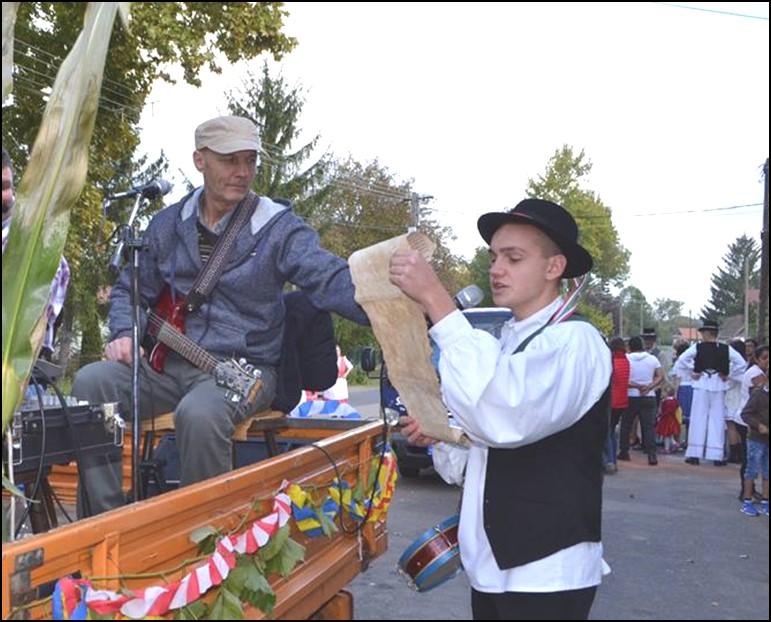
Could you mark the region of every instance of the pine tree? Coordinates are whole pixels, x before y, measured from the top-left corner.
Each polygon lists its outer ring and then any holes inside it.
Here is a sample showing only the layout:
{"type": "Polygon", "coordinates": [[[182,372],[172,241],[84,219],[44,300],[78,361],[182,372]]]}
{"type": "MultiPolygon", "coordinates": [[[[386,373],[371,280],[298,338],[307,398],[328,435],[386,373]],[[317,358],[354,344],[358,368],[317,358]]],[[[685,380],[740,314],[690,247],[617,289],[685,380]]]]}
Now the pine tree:
{"type": "Polygon", "coordinates": [[[723,258],[723,264],[711,277],[711,297],[709,302],[702,310],[703,317],[720,320],[729,316],[743,314],[744,310],[745,286],[745,261],[749,260],[749,279],[750,287],[757,287],[759,280],[759,267],[760,251],[755,240],[743,234],[732,243],[723,258]]]}

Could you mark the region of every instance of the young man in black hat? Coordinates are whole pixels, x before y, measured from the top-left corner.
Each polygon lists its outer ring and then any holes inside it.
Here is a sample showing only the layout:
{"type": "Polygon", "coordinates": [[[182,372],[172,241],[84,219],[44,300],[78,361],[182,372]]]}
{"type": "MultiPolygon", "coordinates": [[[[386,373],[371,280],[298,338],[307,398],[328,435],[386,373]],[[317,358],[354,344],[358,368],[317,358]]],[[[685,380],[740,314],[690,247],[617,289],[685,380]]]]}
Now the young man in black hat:
{"type": "Polygon", "coordinates": [[[718,324],[715,320],[705,319],[699,329],[701,341],[687,349],[677,360],[673,371],[680,377],[690,375],[693,380],[693,398],[692,402],[685,462],[690,464],[699,465],[701,457],[712,461],[715,466],[725,466],[724,454],[725,434],[725,397],[729,378],[741,382],[747,363],[738,352],[726,344],[718,342],[718,324]]]}
{"type": "MultiPolygon", "coordinates": [[[[609,412],[610,352],[599,332],[586,321],[549,322],[561,306],[560,280],[588,273],[592,266],[591,256],[577,243],[578,229],[569,212],[549,201],[526,199],[509,212],[486,213],[478,220],[478,229],[491,250],[490,280],[495,304],[512,309],[514,318],[503,327],[500,339],[471,327],[440,283],[430,265],[416,252],[400,252],[393,255],[390,269],[391,281],[422,306],[434,324],[430,333],[441,349],[439,368],[445,402],[471,440],[466,470],[459,536],[461,557],[472,587],[472,608],[475,619],[587,619],[601,577],[609,571],[603,561],[600,532],[603,453],[609,412]]],[[[429,444],[416,421],[406,417],[404,432],[412,442],[429,444]]],[[[446,479],[458,479],[437,456],[434,463],[446,479]]],[[[438,456],[449,449],[440,443],[433,452],[438,456]]]]}

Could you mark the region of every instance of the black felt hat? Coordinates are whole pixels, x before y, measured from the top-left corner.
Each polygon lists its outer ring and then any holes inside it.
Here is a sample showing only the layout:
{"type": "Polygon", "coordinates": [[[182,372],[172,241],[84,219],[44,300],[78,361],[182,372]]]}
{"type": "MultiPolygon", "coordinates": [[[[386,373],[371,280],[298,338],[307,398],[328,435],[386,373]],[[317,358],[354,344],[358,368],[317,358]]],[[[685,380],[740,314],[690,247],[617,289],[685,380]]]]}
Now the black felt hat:
{"type": "Polygon", "coordinates": [[[578,226],[569,212],[557,204],[542,199],[525,199],[510,211],[486,213],[477,220],[478,231],[489,245],[494,234],[502,225],[510,223],[519,224],[527,224],[537,227],[553,240],[567,260],[567,266],[561,277],[570,278],[579,276],[591,271],[593,264],[592,256],[578,243],[578,226]]]}
{"type": "Polygon", "coordinates": [[[717,333],[719,332],[719,326],[717,321],[713,319],[704,319],[701,326],[698,330],[699,332],[707,330],[717,333]]]}

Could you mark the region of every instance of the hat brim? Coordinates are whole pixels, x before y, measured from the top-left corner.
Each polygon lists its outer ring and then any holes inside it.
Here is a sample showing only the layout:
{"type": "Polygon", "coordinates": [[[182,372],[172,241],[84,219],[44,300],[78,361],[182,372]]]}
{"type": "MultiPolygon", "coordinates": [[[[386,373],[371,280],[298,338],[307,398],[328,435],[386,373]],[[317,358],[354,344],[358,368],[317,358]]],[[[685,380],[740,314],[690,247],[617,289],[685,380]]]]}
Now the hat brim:
{"type": "Polygon", "coordinates": [[[260,145],[252,141],[246,140],[232,140],[230,141],[204,145],[198,149],[208,148],[212,151],[221,155],[227,155],[243,151],[254,151],[259,153],[260,149],[260,145]]]}
{"type": "Polygon", "coordinates": [[[593,260],[590,254],[580,245],[564,238],[540,222],[524,214],[514,214],[498,212],[483,214],[478,220],[477,224],[479,232],[484,240],[489,245],[495,232],[505,224],[527,224],[538,228],[556,243],[567,260],[567,264],[561,278],[574,278],[588,273],[593,268],[593,260]]]}

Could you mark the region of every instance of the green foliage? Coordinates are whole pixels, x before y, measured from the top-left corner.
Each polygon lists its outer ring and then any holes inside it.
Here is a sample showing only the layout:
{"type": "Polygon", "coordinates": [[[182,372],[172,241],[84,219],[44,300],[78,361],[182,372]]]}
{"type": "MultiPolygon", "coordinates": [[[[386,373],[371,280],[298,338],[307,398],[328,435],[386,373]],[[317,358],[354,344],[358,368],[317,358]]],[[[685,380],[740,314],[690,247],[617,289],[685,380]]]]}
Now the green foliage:
{"type": "Polygon", "coordinates": [[[287,524],[276,532],[266,545],[259,550],[257,556],[260,561],[266,563],[273,559],[280,551],[288,539],[290,531],[287,524]]]}
{"type": "Polygon", "coordinates": [[[487,247],[478,247],[468,266],[470,275],[469,282],[475,284],[481,288],[484,293],[484,298],[479,306],[487,307],[494,306],[490,284],[489,274],[490,266],[490,256],[487,247]]]}
{"type": "Polygon", "coordinates": [[[276,532],[268,544],[258,552],[257,557],[265,566],[265,570],[266,574],[273,573],[277,573],[285,577],[289,575],[297,563],[304,560],[305,548],[293,540],[289,536],[289,526],[285,525],[276,532]]]}
{"type": "Polygon", "coordinates": [[[278,554],[267,562],[266,566],[267,572],[274,572],[279,574],[283,577],[289,576],[297,564],[304,560],[305,552],[305,548],[301,545],[292,539],[288,538],[278,554]]]}
{"type": "Polygon", "coordinates": [[[626,337],[640,335],[643,329],[647,326],[657,326],[653,308],[639,289],[633,286],[629,286],[621,290],[618,297],[617,302],[623,312],[623,325],[622,336],[626,337]]]}
{"type": "MultiPolygon", "coordinates": [[[[723,264],[711,277],[711,299],[701,312],[703,317],[721,320],[727,317],[744,313],[745,289],[745,261],[748,262],[750,287],[758,288],[759,278],[760,250],[756,241],[746,235],[742,235],[729,245],[727,252],[723,257],[723,264]]],[[[752,318],[749,325],[754,325],[752,318]]],[[[756,309],[752,308],[754,317],[756,309]]]]}
{"type": "Polygon", "coordinates": [[[200,600],[192,603],[178,610],[175,615],[175,619],[182,620],[201,620],[208,619],[208,607],[206,603],[200,600]]]}
{"type": "Polygon", "coordinates": [[[358,367],[354,367],[351,371],[347,377],[348,383],[354,385],[362,385],[367,384],[368,380],[369,380],[366,372],[362,369],[358,367]]]}
{"type": "Polygon", "coordinates": [[[579,241],[587,249],[594,259],[593,273],[601,282],[621,285],[627,277],[629,269],[629,252],[621,245],[618,233],[611,220],[611,209],[605,205],[595,192],[580,188],[581,180],[591,171],[592,163],[586,158],[583,150],[576,155],[571,147],[566,145],[561,149],[556,151],[550,160],[545,173],[536,180],[529,180],[527,194],[530,196],[553,201],[565,207],[576,219],[579,229],[579,241]]]}
{"type": "Polygon", "coordinates": [[[579,304],[577,308],[578,313],[583,315],[603,334],[610,337],[613,333],[613,321],[610,315],[602,312],[595,307],[582,301],[579,304]]]}
{"type": "MultiPolygon", "coordinates": [[[[139,117],[154,82],[157,78],[170,80],[168,69],[176,64],[183,68],[185,82],[200,85],[199,74],[203,66],[218,71],[215,58],[219,52],[230,62],[252,58],[269,51],[277,59],[293,48],[297,41],[281,33],[285,15],[281,3],[133,2],[131,32],[119,27],[113,33],[105,66],[106,80],[102,89],[90,153],[87,185],[71,212],[71,226],[64,253],[71,265],[71,282],[64,314],[65,338],[73,331],[85,333],[84,362],[98,357],[101,351],[100,334],[93,315],[104,313],[97,305],[95,292],[112,281],[104,269],[111,250],[106,243],[114,222],[126,220],[122,214],[110,214],[110,223],[103,218],[101,204],[103,196],[153,178],[168,166],[162,153],[156,162],[135,159],[134,153],[139,142],[139,117]]],[[[25,168],[55,71],[72,45],[82,25],[86,3],[26,2],[20,6],[16,29],[17,40],[14,58],[16,79],[12,104],[3,108],[2,143],[10,152],[18,172],[25,168]]],[[[158,209],[161,203],[157,202],[148,209],[148,214],[158,209]]],[[[62,351],[70,352],[69,344],[62,343],[62,351]]]]}
{"type": "Polygon", "coordinates": [[[220,531],[212,526],[204,526],[193,531],[189,536],[191,541],[197,544],[199,554],[206,555],[214,553],[217,540],[221,535],[220,531]]]}
{"type": "Polygon", "coordinates": [[[250,72],[244,81],[241,93],[229,93],[228,98],[229,109],[232,114],[250,118],[260,127],[263,150],[253,188],[259,194],[272,197],[292,200],[294,211],[305,218],[311,215],[327,190],[330,161],[328,156],[324,155],[314,163],[306,164],[319,140],[318,134],[309,142],[293,151],[293,144],[300,134],[299,119],[305,102],[300,87],[290,88],[282,77],[272,78],[265,62],[259,77],[250,72]]]}
{"type": "Polygon", "coordinates": [[[653,304],[653,313],[656,321],[656,325],[659,343],[664,344],[672,343],[680,326],[684,327],[688,327],[688,320],[683,318],[682,311],[684,304],[683,302],[666,298],[657,298],[653,304]]]}
{"type": "Polygon", "coordinates": [[[66,58],[59,66],[53,86],[47,93],[47,102],[26,169],[19,184],[14,216],[3,258],[3,430],[21,399],[21,393],[41,344],[46,323],[45,310],[52,280],[57,269],[69,226],[70,213],[86,179],[89,153],[96,118],[98,94],[118,3],[95,3],[86,10],[83,27],[66,58]]]}
{"type": "MultiPolygon", "coordinates": [[[[411,222],[408,197],[412,194],[411,183],[397,181],[393,173],[376,161],[365,163],[351,159],[334,162],[328,189],[317,207],[307,220],[319,232],[323,247],[346,259],[355,251],[406,233],[411,222]]],[[[432,262],[443,285],[453,293],[467,284],[468,271],[463,261],[448,251],[449,242],[452,238],[450,229],[441,226],[423,209],[419,228],[436,243],[436,251],[432,262]]],[[[346,320],[335,318],[335,335],[344,352],[352,352],[355,348],[376,344],[371,328],[358,326],[346,320]]]]}
{"type": "Polygon", "coordinates": [[[243,607],[240,598],[232,592],[223,584],[220,588],[217,596],[213,604],[210,612],[209,619],[218,620],[238,620],[243,619],[243,607]]]}
{"type": "Polygon", "coordinates": [[[267,615],[271,614],[276,601],[276,597],[274,592],[263,573],[264,571],[259,568],[257,564],[253,563],[247,567],[248,572],[244,582],[244,587],[241,593],[241,598],[261,610],[267,615]]]}

